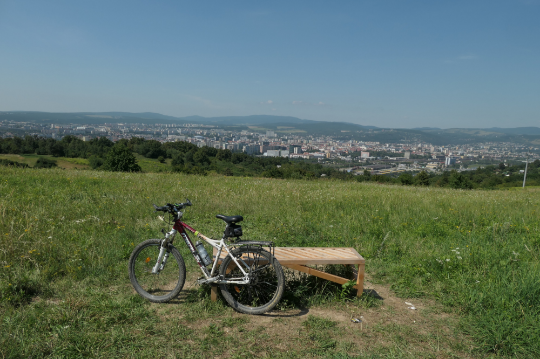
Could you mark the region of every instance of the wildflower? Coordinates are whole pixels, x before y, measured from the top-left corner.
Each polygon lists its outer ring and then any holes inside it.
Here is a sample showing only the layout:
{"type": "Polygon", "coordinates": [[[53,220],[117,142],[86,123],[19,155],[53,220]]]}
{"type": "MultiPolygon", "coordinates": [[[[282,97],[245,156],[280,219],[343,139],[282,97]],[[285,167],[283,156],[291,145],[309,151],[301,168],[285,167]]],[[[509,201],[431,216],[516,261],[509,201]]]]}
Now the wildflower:
{"type": "Polygon", "coordinates": [[[463,258],[461,256],[457,256],[457,259],[461,260],[463,258]]]}
{"type": "Polygon", "coordinates": [[[445,260],[448,262],[451,260],[448,258],[445,260]]]}

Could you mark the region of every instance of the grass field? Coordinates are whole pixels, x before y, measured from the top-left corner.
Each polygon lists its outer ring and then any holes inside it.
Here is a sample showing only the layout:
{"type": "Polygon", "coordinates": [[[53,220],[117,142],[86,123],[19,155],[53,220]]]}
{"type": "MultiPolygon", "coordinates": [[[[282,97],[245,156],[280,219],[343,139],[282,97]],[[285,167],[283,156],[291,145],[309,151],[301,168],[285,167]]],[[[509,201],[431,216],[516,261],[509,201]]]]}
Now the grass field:
{"type": "Polygon", "coordinates": [[[403,187],[340,181],[297,181],[215,176],[203,177],[164,173],[123,174],[96,171],[15,169],[0,166],[0,354],[4,357],[119,357],[250,357],[254,356],[350,358],[359,355],[372,358],[463,357],[502,356],[528,358],[540,356],[540,279],[539,191],[535,189],[516,191],[461,191],[432,188],[403,187]],[[215,214],[243,215],[245,239],[273,240],[279,246],[352,246],[366,258],[366,268],[372,284],[391,288],[392,295],[435,304],[417,318],[426,322],[436,317],[446,321],[419,329],[412,324],[392,322],[394,314],[386,302],[368,294],[357,300],[337,287],[303,277],[290,278],[287,295],[277,313],[308,310],[309,314],[302,316],[253,317],[236,314],[221,302],[210,302],[208,288],[193,285],[197,275],[192,260],[178,242],[191,274],[180,298],[171,304],[153,305],[136,296],[128,283],[127,262],[133,246],[144,239],[160,237],[162,225],[150,205],[184,200],[187,196],[194,204],[185,215],[186,222],[209,236],[219,237],[223,230],[222,222],[214,218],[215,214]],[[381,317],[387,318],[354,335],[351,325],[338,314],[381,317]]]}

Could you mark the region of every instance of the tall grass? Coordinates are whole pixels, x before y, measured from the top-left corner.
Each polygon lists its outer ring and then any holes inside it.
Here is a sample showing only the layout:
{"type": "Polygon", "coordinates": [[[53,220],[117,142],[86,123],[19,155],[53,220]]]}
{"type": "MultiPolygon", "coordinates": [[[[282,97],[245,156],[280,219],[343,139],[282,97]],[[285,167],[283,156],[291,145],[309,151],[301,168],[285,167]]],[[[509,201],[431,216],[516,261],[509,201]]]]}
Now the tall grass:
{"type": "MultiPolygon", "coordinates": [[[[185,215],[186,221],[206,235],[218,238],[223,230],[223,222],[215,218],[215,214],[242,215],[245,238],[272,240],[279,246],[352,246],[367,259],[367,270],[375,280],[387,283],[401,296],[434,297],[462,315],[462,330],[475,337],[479,352],[521,357],[540,356],[540,274],[539,191],[464,191],[428,188],[385,186],[375,184],[337,181],[305,181],[152,173],[134,174],[87,171],[18,169],[2,167],[0,171],[0,278],[1,312],[4,318],[0,346],[14,342],[12,334],[26,322],[26,333],[18,336],[17,343],[28,345],[28,351],[20,355],[33,354],[32,350],[63,354],[47,348],[47,334],[56,333],[59,341],[66,331],[76,330],[59,320],[33,327],[27,323],[38,323],[38,319],[23,308],[36,299],[60,304],[63,299],[81,310],[77,316],[98,315],[91,308],[109,311],[103,318],[86,321],[100,339],[99,330],[114,330],[115,326],[138,319],[137,325],[148,325],[147,308],[134,296],[96,294],[91,301],[85,300],[84,293],[99,288],[114,288],[128,283],[127,260],[134,245],[145,239],[159,237],[159,230],[165,226],[152,211],[152,202],[161,205],[189,198],[194,204],[185,215]]],[[[81,332],[70,332],[64,343],[74,341],[81,332]]],[[[42,314],[59,308],[42,307],[42,314]]],[[[66,344],[67,355],[75,348],[66,344]]],[[[77,330],[85,330],[83,319],[77,330]]]]}

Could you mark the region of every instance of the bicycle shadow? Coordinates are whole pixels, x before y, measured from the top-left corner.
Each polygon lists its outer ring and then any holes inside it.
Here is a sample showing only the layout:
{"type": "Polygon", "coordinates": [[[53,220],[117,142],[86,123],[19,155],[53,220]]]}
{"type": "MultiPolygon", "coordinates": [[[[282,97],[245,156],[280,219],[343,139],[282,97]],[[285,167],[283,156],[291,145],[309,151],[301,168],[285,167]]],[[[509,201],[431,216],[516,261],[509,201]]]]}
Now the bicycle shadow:
{"type": "MultiPolygon", "coordinates": [[[[195,301],[194,298],[198,295],[198,291],[194,289],[183,289],[178,295],[178,296],[166,302],[160,304],[174,305],[191,303],[195,301]]],[[[206,299],[205,297],[201,297],[202,300],[206,299]]],[[[210,298],[209,294],[208,296],[208,300],[210,298]]]]}
{"type": "Polygon", "coordinates": [[[301,317],[306,315],[310,312],[308,308],[300,308],[298,309],[291,309],[284,311],[277,311],[275,310],[261,315],[259,315],[263,317],[276,318],[284,318],[297,317],[301,317]]]}
{"type": "MultiPolygon", "coordinates": [[[[211,301],[210,291],[203,290],[201,294],[201,289],[197,289],[185,289],[181,291],[177,297],[169,301],[161,304],[170,305],[174,305],[187,304],[202,300],[205,301],[211,301]]],[[[270,312],[259,315],[263,317],[274,318],[282,318],[301,317],[306,315],[310,312],[308,308],[293,308],[281,311],[279,310],[274,310],[270,312]]],[[[228,307],[229,305],[221,295],[221,293],[217,296],[217,301],[223,305],[228,307]]]]}

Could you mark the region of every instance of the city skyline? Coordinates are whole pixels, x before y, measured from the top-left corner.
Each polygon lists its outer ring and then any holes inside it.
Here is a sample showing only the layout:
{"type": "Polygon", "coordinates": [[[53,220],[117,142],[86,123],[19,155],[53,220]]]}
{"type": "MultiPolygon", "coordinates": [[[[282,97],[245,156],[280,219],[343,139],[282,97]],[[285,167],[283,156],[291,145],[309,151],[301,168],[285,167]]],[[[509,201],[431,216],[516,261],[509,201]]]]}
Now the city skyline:
{"type": "Polygon", "coordinates": [[[154,112],[177,117],[197,115],[202,117],[265,115],[291,116],[314,121],[348,122],[369,126],[397,128],[432,127],[449,128],[540,127],[540,108],[538,104],[540,46],[538,42],[540,5],[539,1],[459,1],[446,4],[417,1],[406,2],[344,2],[336,5],[322,2],[278,2],[270,4],[207,2],[203,4],[109,2],[76,3],[61,1],[2,1],[0,6],[0,47],[5,50],[0,58],[0,111],[93,112],[121,111],[132,112],[154,112]]]}

